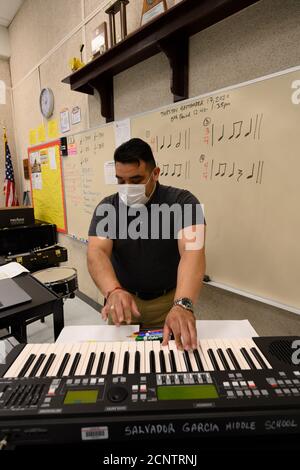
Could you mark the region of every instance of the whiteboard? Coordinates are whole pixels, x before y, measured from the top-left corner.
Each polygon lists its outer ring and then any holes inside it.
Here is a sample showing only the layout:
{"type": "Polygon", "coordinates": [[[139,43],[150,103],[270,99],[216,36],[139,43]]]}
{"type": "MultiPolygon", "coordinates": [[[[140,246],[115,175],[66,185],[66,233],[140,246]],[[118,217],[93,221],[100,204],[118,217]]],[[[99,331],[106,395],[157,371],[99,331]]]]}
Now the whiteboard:
{"type": "MultiPolygon", "coordinates": [[[[300,217],[300,67],[242,84],[174,104],[131,118],[131,136],[144,138],[151,146],[156,160],[161,169],[160,183],[188,189],[197,196],[204,205],[207,228],[206,248],[207,258],[207,274],[215,282],[296,308],[300,308],[300,251],[299,247],[300,217]]],[[[105,184],[103,168],[105,162],[112,159],[115,146],[114,124],[110,124],[68,137],[69,157],[63,157],[68,233],[85,241],[94,208],[102,198],[117,191],[115,186],[105,184]]]]}
{"type": "Polygon", "coordinates": [[[115,185],[105,184],[104,166],[105,162],[113,160],[113,155],[115,148],[115,144],[114,125],[107,125],[74,135],[67,138],[68,146],[68,156],[62,157],[63,161],[63,169],[66,203],[66,208],[68,224],[68,234],[77,239],[82,241],[86,241],[88,237],[88,231],[92,216],[95,209],[99,202],[106,196],[116,191],[115,185]]]}
{"type": "Polygon", "coordinates": [[[300,308],[300,69],[294,69],[287,72],[179,103],[132,118],[131,124],[132,136],[138,136],[146,140],[151,146],[161,171],[161,183],[186,188],[196,195],[203,204],[207,223],[207,273],[214,281],[295,307],[300,308]]]}

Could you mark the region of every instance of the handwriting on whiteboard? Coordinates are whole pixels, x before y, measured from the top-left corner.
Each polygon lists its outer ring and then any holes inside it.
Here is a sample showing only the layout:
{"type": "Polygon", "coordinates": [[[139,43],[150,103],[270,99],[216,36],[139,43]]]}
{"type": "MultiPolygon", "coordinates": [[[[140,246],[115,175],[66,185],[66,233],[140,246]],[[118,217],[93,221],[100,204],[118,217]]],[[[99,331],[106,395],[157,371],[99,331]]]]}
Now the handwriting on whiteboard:
{"type": "Polygon", "coordinates": [[[163,119],[168,119],[171,123],[190,119],[193,117],[197,116],[201,117],[203,113],[206,113],[212,111],[222,111],[231,105],[230,94],[219,94],[219,95],[207,97],[196,101],[176,106],[160,112],[160,117],[163,119]]]}
{"type": "Polygon", "coordinates": [[[203,154],[199,156],[200,170],[200,178],[206,180],[221,179],[228,180],[232,179],[233,181],[240,182],[240,180],[243,180],[255,183],[256,184],[262,184],[263,173],[264,165],[264,161],[259,160],[255,162],[251,162],[243,166],[240,162],[228,162],[224,161],[216,163],[214,159],[206,158],[203,154]]]}
{"type": "Polygon", "coordinates": [[[203,135],[202,140],[204,144],[213,146],[219,143],[231,141],[232,142],[237,142],[238,140],[250,138],[257,141],[261,140],[263,113],[250,116],[248,120],[243,119],[234,121],[225,127],[225,124],[217,124],[213,123],[210,117],[206,117],[203,121],[203,135]]]}

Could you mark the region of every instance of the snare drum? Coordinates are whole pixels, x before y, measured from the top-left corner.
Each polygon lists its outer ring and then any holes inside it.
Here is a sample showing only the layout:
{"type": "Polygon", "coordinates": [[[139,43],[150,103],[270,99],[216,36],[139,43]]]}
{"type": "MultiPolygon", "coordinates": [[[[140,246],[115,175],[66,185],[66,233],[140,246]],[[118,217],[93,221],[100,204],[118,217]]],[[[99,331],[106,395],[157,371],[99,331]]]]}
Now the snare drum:
{"type": "Polygon", "coordinates": [[[59,296],[62,297],[74,297],[74,293],[78,287],[77,277],[77,273],[76,269],[67,267],[53,267],[32,273],[33,278],[34,277],[59,296]]]}

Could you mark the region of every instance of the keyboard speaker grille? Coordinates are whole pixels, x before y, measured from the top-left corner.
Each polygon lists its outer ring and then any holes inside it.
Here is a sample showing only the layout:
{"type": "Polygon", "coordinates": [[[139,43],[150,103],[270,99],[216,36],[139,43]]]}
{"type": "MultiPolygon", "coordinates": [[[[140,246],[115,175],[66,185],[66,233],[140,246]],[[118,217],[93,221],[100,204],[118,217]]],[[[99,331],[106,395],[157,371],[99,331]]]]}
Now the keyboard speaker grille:
{"type": "Polygon", "coordinates": [[[292,341],[284,339],[285,340],[276,340],[272,342],[269,346],[269,353],[275,357],[280,361],[287,364],[292,365],[292,355],[294,351],[291,346],[292,345],[292,341]]]}

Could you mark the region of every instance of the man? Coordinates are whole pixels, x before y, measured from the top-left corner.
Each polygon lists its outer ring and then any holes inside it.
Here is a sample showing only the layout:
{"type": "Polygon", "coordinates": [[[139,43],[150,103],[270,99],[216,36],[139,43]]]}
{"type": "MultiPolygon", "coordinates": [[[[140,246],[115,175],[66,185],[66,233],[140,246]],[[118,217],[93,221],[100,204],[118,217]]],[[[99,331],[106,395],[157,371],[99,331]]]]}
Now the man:
{"type": "Polygon", "coordinates": [[[151,148],[147,143],[135,137],[116,149],[114,155],[118,192],[102,200],[96,209],[89,230],[88,257],[88,269],[94,281],[105,297],[106,301],[102,311],[102,317],[109,320],[110,324],[132,323],[137,322],[144,327],[164,326],[163,337],[163,345],[167,344],[170,334],[173,334],[178,348],[188,350],[197,348],[197,337],[193,307],[199,295],[205,270],[204,235],[205,222],[203,216],[201,206],[196,198],[188,191],[161,185],[158,181],[160,170],[156,165],[151,148]]]}

